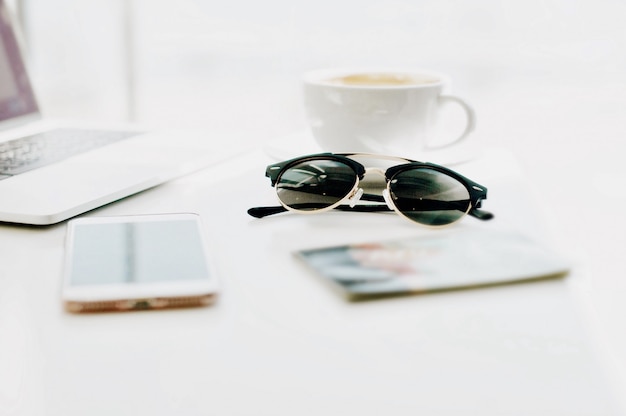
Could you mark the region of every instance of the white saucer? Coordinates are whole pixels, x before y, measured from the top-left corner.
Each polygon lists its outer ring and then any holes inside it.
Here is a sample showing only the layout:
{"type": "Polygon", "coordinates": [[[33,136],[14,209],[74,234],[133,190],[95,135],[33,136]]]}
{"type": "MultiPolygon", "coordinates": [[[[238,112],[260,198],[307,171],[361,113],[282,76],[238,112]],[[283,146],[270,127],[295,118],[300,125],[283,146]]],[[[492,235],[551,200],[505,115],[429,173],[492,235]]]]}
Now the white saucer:
{"type": "MultiPolygon", "coordinates": [[[[481,152],[477,141],[474,137],[470,137],[465,142],[445,148],[434,150],[421,150],[416,154],[410,151],[405,153],[397,152],[390,153],[389,155],[403,157],[415,160],[434,163],[447,166],[457,165],[471,161],[479,157],[481,152]]],[[[303,130],[276,139],[269,142],[264,148],[266,154],[277,161],[281,161],[300,156],[324,152],[324,151],[315,141],[311,133],[307,130],[303,130]]]]}

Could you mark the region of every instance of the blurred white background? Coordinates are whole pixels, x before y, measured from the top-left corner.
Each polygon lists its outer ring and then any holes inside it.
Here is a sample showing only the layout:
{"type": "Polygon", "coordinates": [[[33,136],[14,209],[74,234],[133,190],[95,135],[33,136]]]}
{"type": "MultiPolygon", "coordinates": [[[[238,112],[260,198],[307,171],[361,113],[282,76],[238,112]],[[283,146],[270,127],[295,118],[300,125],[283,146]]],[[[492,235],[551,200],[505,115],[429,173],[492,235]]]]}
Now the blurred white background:
{"type": "MultiPolygon", "coordinates": [[[[242,146],[255,146],[305,127],[300,100],[299,77],[303,71],[319,67],[369,65],[431,68],[449,74],[453,80],[453,91],[475,104],[478,120],[476,138],[488,146],[506,147],[517,155],[543,211],[547,226],[558,242],[559,248],[589,271],[586,287],[600,326],[622,327],[626,309],[626,268],[621,260],[626,242],[626,222],[622,208],[626,203],[626,144],[626,4],[623,0],[340,0],[231,0],[227,1],[207,0],[13,0],[22,21],[30,66],[45,114],[56,117],[139,122],[158,127],[195,126],[242,131],[242,146]]],[[[607,330],[609,345],[615,351],[626,351],[626,335],[607,330]]],[[[626,362],[620,362],[622,374],[626,374],[626,362]]],[[[220,136],[212,138],[219,147],[220,136]]]]}
{"type": "Polygon", "coordinates": [[[310,68],[359,64],[430,68],[451,74],[456,92],[469,98],[477,106],[481,129],[496,141],[534,140],[530,137],[517,137],[534,119],[550,117],[560,121],[581,106],[601,104],[611,111],[609,103],[587,103],[578,90],[605,89],[608,99],[623,92],[626,69],[626,32],[623,28],[626,4],[617,0],[442,1],[438,0],[278,0],[256,1],[162,0],[15,0],[23,23],[30,64],[46,115],[72,118],[130,120],[160,125],[223,125],[240,129],[244,118],[254,141],[302,127],[298,79],[301,73],[310,68]],[[570,104],[574,109],[552,107],[551,98],[577,91],[570,104]],[[508,100],[525,100],[525,115],[506,110],[508,100]]]}

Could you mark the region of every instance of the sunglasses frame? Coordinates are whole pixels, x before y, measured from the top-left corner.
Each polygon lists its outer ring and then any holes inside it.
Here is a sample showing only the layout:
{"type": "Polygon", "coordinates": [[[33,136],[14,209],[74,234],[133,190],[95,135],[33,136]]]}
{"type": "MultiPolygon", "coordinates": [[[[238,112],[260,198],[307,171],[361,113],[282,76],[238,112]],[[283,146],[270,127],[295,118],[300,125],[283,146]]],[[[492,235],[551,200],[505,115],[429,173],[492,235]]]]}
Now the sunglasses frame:
{"type": "MultiPolygon", "coordinates": [[[[333,210],[331,209],[351,210],[359,212],[369,212],[388,211],[392,209],[402,217],[414,223],[418,223],[425,226],[438,227],[443,225],[432,225],[424,224],[409,218],[399,210],[388,195],[391,195],[390,184],[395,176],[405,171],[420,168],[432,170],[448,176],[458,181],[467,189],[470,199],[470,205],[466,214],[482,220],[487,220],[493,217],[491,213],[481,210],[482,201],[487,198],[487,188],[448,168],[428,162],[422,162],[400,157],[379,155],[364,153],[331,153],[327,152],[297,157],[267,166],[265,176],[271,179],[271,186],[275,187],[283,173],[292,166],[303,162],[319,160],[328,160],[341,162],[352,168],[355,173],[355,182],[353,188],[342,198],[335,203],[326,207],[313,210],[300,210],[292,208],[284,203],[279,197],[280,207],[265,207],[251,208],[247,213],[258,218],[286,211],[296,212],[300,214],[313,214],[333,210]],[[365,194],[359,186],[360,182],[368,171],[376,171],[385,177],[387,195],[382,196],[365,194]],[[384,170],[376,168],[368,168],[351,157],[404,161],[404,163],[392,166],[384,170]],[[348,208],[344,204],[346,200],[351,200],[358,194],[357,200],[380,202],[385,202],[385,205],[356,205],[351,201],[348,208]]],[[[456,222],[464,216],[448,224],[456,222]]]]}

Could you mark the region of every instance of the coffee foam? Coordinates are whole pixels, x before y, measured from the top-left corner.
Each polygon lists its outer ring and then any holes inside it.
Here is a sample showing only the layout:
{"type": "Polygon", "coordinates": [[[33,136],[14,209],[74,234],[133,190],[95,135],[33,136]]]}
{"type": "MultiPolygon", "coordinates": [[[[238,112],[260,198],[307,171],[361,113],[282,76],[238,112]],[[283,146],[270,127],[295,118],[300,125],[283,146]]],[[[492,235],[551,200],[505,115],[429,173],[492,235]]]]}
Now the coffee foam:
{"type": "Polygon", "coordinates": [[[403,86],[416,85],[433,84],[439,82],[439,79],[432,76],[417,74],[389,73],[355,73],[331,78],[326,81],[335,85],[358,86],[403,86]]]}

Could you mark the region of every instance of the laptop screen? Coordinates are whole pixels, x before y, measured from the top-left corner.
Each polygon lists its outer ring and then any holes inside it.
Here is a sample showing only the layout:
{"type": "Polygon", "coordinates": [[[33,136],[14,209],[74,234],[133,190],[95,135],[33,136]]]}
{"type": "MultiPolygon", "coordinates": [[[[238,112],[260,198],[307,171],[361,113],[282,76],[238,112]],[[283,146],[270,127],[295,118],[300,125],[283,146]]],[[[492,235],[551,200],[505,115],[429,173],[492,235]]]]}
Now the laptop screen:
{"type": "Polygon", "coordinates": [[[38,112],[38,108],[34,95],[25,67],[13,28],[11,22],[9,13],[5,5],[4,0],[0,0],[0,122],[14,118],[38,112]]]}

